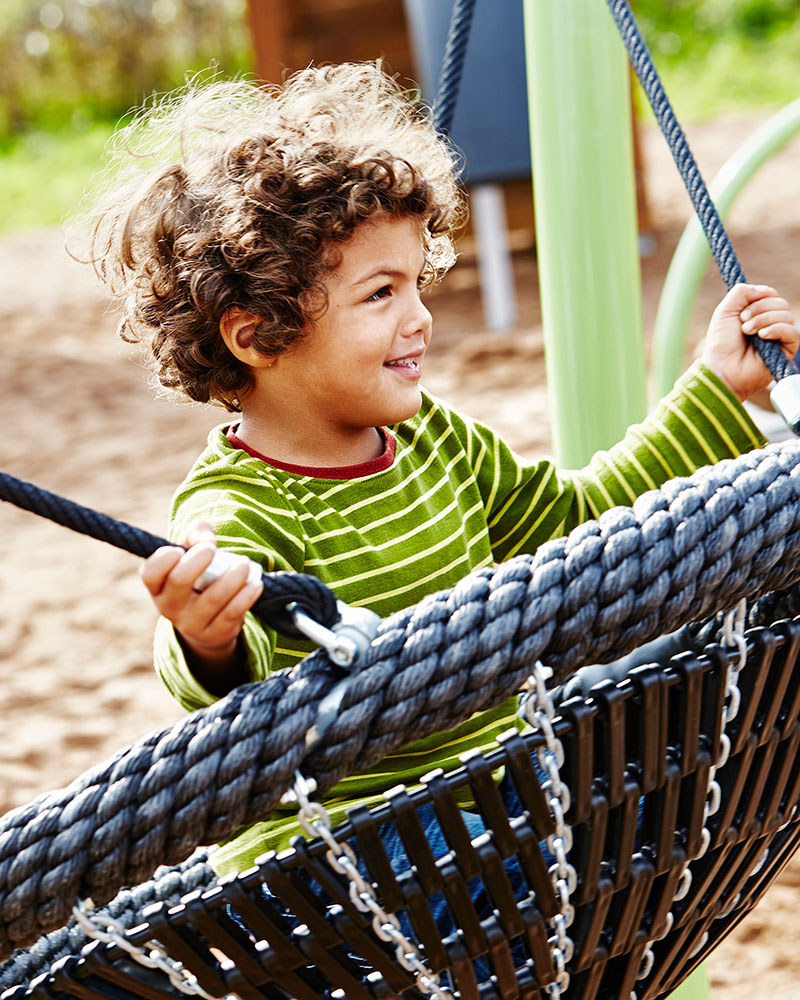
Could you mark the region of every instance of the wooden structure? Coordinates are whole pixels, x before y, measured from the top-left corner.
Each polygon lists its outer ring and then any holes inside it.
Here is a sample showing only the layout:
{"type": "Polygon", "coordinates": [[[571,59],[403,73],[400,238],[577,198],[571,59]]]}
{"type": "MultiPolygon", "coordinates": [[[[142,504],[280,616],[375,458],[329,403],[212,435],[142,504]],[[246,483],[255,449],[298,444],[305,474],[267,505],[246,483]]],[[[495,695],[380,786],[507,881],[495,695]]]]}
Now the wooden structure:
{"type": "Polygon", "coordinates": [[[390,71],[410,80],[415,80],[414,63],[408,36],[403,0],[249,0],[248,9],[254,49],[256,75],[266,82],[279,82],[287,70],[299,69],[310,63],[356,61],[384,58],[390,71]]]}
{"type": "MultiPolygon", "coordinates": [[[[279,83],[287,73],[313,63],[336,63],[344,61],[384,59],[388,71],[399,76],[401,80],[418,81],[403,0],[248,0],[248,15],[253,44],[255,74],[261,81],[279,83]]],[[[506,211],[509,230],[517,234],[512,242],[515,247],[534,244],[533,208],[530,179],[504,182],[506,211]]],[[[653,230],[647,200],[645,172],[634,114],[634,144],[638,214],[640,233],[648,234],[653,230]]]]}

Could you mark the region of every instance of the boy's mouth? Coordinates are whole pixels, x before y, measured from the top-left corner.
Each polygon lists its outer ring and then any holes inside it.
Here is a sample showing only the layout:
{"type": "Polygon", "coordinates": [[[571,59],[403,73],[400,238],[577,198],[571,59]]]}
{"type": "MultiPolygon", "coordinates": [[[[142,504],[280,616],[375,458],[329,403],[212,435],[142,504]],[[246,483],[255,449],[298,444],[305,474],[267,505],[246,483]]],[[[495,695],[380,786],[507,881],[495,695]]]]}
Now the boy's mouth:
{"type": "Polygon", "coordinates": [[[389,368],[412,374],[421,374],[421,366],[422,354],[420,353],[415,355],[398,358],[385,362],[383,366],[389,368]]]}

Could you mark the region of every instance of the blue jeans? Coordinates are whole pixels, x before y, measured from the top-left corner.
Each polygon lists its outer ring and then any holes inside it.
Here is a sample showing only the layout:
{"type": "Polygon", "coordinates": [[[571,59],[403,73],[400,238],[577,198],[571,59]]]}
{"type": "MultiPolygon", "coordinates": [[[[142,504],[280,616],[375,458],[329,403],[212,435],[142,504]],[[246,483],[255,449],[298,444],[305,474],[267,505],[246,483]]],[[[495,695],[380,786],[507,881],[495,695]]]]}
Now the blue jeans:
{"type": "MultiPolygon", "coordinates": [[[[450,848],[438,822],[432,804],[427,804],[416,810],[425,838],[434,857],[438,859],[449,853],[450,848]]],[[[408,869],[410,863],[405,847],[394,823],[388,822],[380,828],[381,841],[393,871],[399,873],[408,869]]],[[[441,937],[445,938],[458,929],[442,892],[428,898],[430,910],[441,937]]],[[[468,885],[478,919],[482,920],[491,915],[495,907],[483,878],[475,877],[468,885]]],[[[512,857],[503,864],[515,899],[520,902],[530,896],[530,888],[516,858],[512,857]]],[[[509,818],[521,815],[523,810],[512,782],[506,775],[498,786],[509,818]]],[[[473,840],[486,831],[483,817],[477,812],[461,809],[461,815],[469,836],[473,840]]],[[[266,884],[261,887],[265,897],[273,903],[290,926],[298,924],[298,920],[272,893],[266,884]]],[[[416,939],[407,915],[403,910],[397,914],[402,932],[413,943],[416,939]]],[[[475,974],[479,982],[488,978],[491,973],[487,962],[482,958],[474,961],[475,974]]],[[[358,954],[348,952],[348,956],[364,977],[373,970],[358,954]]],[[[309,887],[320,899],[321,906],[325,906],[326,898],[311,876],[308,880],[309,887]]],[[[511,947],[515,963],[525,962],[524,946],[511,947]]],[[[230,907],[228,912],[244,931],[249,930],[230,907]]],[[[363,862],[359,857],[359,870],[366,879],[370,878],[363,862]]],[[[545,780],[535,755],[534,764],[541,780],[545,780]]],[[[545,862],[549,865],[554,858],[544,849],[545,862]]],[[[441,977],[445,985],[447,976],[441,977]]]]}
{"type": "MultiPolygon", "coordinates": [[[[447,854],[450,848],[436,818],[433,806],[428,804],[417,810],[427,842],[434,857],[438,859],[447,854]]],[[[401,838],[394,825],[388,822],[381,830],[381,838],[393,871],[398,872],[408,867],[409,863],[406,851],[401,838]]],[[[444,938],[456,928],[442,893],[429,899],[431,911],[437,926],[444,938]]],[[[531,891],[515,857],[505,862],[505,869],[515,897],[519,901],[527,897],[531,891]]],[[[476,878],[471,886],[471,896],[478,915],[481,920],[492,913],[494,906],[486,890],[483,879],[476,878]]],[[[506,775],[498,786],[509,818],[521,815],[523,810],[512,781],[506,775]]],[[[473,840],[487,830],[483,818],[478,812],[461,809],[461,815],[469,835],[473,840]]],[[[534,756],[534,764],[542,782],[544,777],[534,756]]],[[[552,856],[545,850],[545,859],[549,865],[552,861],[552,856]]]]}

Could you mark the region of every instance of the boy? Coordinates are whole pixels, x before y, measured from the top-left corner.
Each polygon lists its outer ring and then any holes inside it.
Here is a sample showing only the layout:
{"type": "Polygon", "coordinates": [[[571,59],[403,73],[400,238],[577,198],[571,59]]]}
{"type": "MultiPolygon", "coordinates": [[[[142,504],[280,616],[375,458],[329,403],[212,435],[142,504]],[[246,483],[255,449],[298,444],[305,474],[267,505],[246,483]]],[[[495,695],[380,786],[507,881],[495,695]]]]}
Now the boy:
{"type": "MultiPolygon", "coordinates": [[[[294,664],[312,647],[266,630],[247,613],[261,587],[248,581],[244,560],[199,594],[192,589],[218,543],[264,566],[314,573],[347,602],[386,616],[456,582],[471,571],[535,549],[544,541],[675,476],[765,443],[739,403],[768,384],[770,376],[743,333],[778,340],[789,358],[799,342],[789,306],[772,288],[742,284],[726,295],[712,317],[703,354],[653,416],[627,433],[625,440],[578,472],[557,472],[551,462],[525,463],[488,429],[458,415],[420,389],[423,358],[433,330],[419,292],[453,264],[451,234],[463,215],[453,153],[419,109],[374,65],[349,65],[300,72],[269,93],[244,83],[214,84],[153,112],[133,128],[164,131],[154,168],[140,157],[129,180],[113,190],[95,216],[94,253],[99,271],[123,297],[122,335],[149,343],[161,383],[199,401],[216,400],[241,416],[211,433],[207,447],[174,498],[171,535],[189,549],[163,548],[146,561],[141,575],[162,616],[156,635],[156,666],[170,690],[188,710],[198,708],[241,684],[294,664]]],[[[513,699],[340,782],[322,801],[335,821],[355,802],[371,803],[397,782],[412,784],[433,767],[453,767],[464,750],[490,745],[514,717],[513,699]]],[[[219,874],[244,868],[267,849],[284,847],[297,828],[293,813],[278,811],[266,821],[241,832],[213,855],[219,874]]]]}

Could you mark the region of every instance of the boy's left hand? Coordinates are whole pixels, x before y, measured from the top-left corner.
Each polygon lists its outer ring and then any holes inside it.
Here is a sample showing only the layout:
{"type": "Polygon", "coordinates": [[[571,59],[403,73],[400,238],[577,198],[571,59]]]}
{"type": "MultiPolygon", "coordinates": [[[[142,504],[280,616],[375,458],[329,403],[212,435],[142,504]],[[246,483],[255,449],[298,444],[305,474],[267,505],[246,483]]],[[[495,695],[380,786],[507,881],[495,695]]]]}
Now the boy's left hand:
{"type": "Polygon", "coordinates": [[[731,390],[742,402],[768,386],[772,380],[772,376],[749,339],[749,335],[779,342],[785,356],[790,361],[797,353],[800,337],[788,302],[772,287],[761,285],[737,284],[726,295],[714,311],[707,333],[702,360],[731,390]]]}

